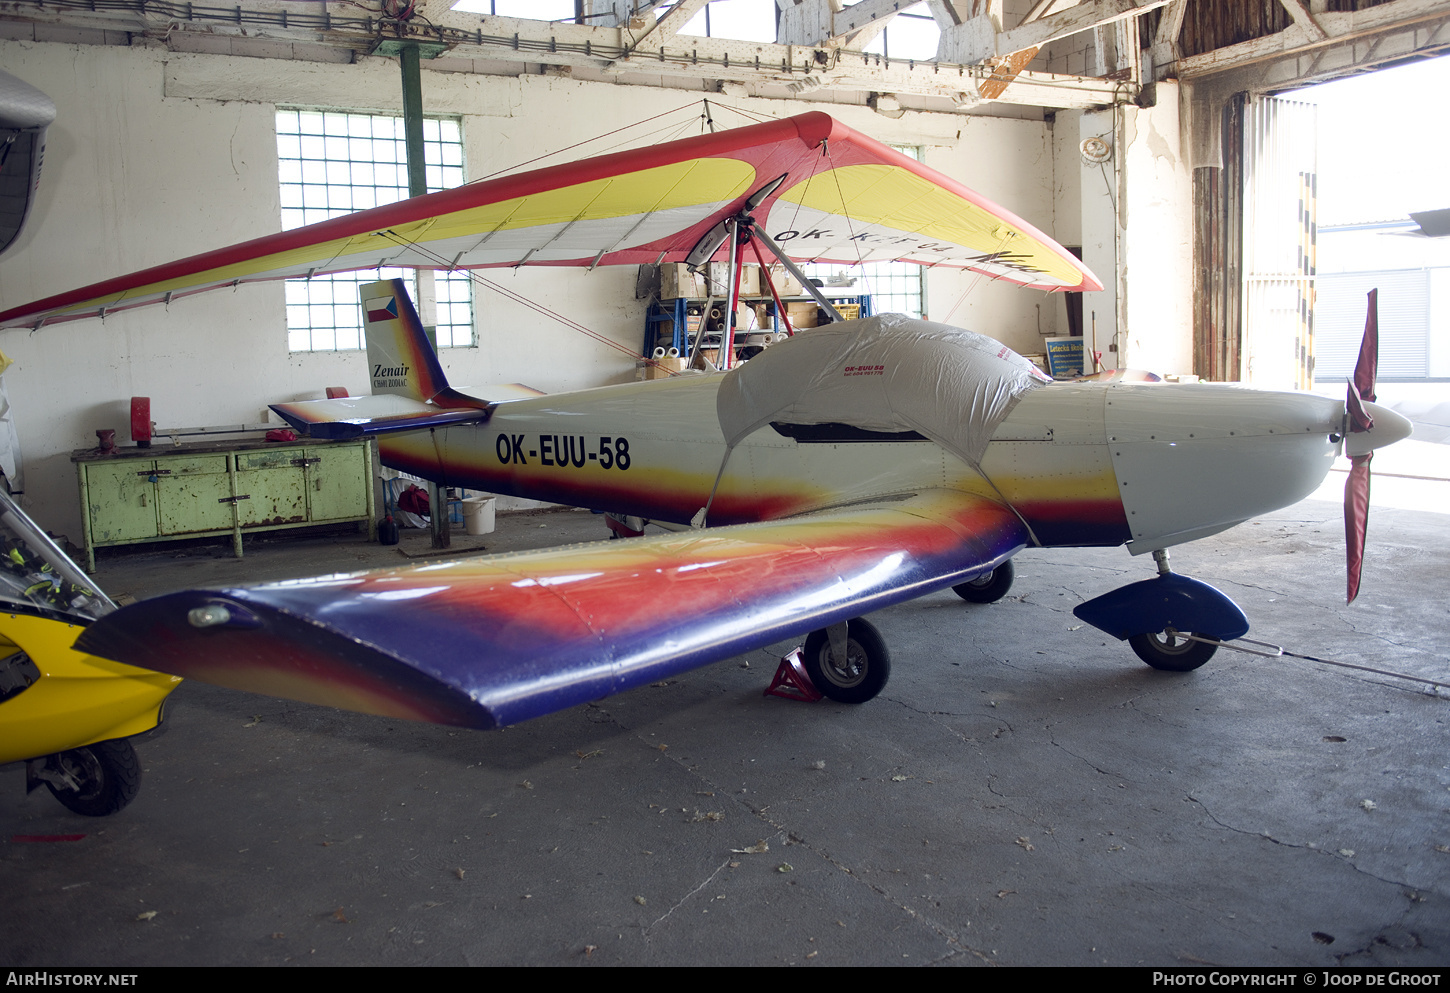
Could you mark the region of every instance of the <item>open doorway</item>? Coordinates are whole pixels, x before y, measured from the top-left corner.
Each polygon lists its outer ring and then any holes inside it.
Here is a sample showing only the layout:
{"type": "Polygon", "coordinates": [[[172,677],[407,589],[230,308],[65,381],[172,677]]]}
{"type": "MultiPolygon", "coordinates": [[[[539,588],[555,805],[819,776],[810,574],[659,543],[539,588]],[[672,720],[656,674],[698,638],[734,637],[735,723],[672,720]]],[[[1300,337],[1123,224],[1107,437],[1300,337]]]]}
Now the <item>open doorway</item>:
{"type": "Polygon", "coordinates": [[[1450,58],[1438,58],[1380,70],[1307,88],[1292,96],[1318,105],[1319,137],[1314,373],[1317,385],[1342,382],[1351,371],[1364,324],[1366,292],[1379,287],[1380,382],[1450,380],[1450,186],[1445,177],[1445,163],[1450,156],[1450,132],[1438,123],[1433,112],[1436,96],[1450,86],[1450,58]]]}
{"type": "MultiPolygon", "coordinates": [[[[1379,365],[1378,400],[1412,420],[1415,436],[1376,457],[1374,502],[1445,512],[1443,481],[1424,491],[1425,480],[1450,480],[1450,185],[1445,178],[1445,163],[1450,157],[1450,133],[1436,120],[1435,105],[1450,83],[1450,56],[1383,69],[1300,90],[1291,97],[1318,105],[1318,219],[1314,317],[1314,390],[1341,397],[1353,368],[1364,326],[1368,290],[1378,288],[1379,365]]],[[[1338,485],[1334,473],[1325,487],[1338,485]]]]}

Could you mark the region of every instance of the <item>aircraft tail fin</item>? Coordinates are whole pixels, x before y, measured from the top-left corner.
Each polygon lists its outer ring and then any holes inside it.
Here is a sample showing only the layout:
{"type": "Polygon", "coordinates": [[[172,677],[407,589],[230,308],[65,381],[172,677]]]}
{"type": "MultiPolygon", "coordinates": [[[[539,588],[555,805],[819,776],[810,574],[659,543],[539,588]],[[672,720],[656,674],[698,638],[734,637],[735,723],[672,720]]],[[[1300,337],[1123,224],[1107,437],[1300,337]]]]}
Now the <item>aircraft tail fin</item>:
{"type": "Polygon", "coordinates": [[[360,286],[372,395],[275,404],[271,407],[304,436],[329,438],[349,438],[488,420],[495,404],[460,393],[449,386],[432,344],[428,339],[402,279],[392,279],[360,286]]]}
{"type": "Polygon", "coordinates": [[[402,279],[392,279],[361,285],[360,290],[372,394],[399,394],[417,401],[429,402],[451,392],[433,346],[428,339],[402,279]]]}

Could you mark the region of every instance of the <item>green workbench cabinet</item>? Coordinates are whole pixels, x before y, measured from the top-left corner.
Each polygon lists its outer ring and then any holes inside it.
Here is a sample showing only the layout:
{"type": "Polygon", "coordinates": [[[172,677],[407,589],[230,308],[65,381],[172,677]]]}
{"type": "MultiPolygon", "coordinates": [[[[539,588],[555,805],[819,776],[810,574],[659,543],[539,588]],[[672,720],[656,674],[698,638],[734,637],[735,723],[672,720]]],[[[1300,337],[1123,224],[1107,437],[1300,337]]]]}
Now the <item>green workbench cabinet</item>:
{"type": "Polygon", "coordinates": [[[370,538],[375,537],[374,452],[371,441],[318,442],[308,441],[273,443],[243,442],[119,449],[105,455],[96,450],[79,450],[70,456],[77,469],[87,570],[94,571],[96,547],[211,536],[232,536],[234,554],[241,558],[244,533],[353,521],[366,523],[370,538]]]}

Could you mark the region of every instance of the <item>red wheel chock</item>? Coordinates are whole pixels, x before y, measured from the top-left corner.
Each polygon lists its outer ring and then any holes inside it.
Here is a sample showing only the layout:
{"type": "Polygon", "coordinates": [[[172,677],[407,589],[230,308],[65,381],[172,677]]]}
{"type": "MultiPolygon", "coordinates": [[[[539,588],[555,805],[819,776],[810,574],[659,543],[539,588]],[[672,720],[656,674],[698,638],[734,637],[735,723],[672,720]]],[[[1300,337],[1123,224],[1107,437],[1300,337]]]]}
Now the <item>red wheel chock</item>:
{"type": "Polygon", "coordinates": [[[762,695],[772,695],[801,702],[814,702],[822,699],[822,695],[814,686],[802,665],[802,649],[797,647],[781,659],[779,666],[772,682],[762,695]]]}

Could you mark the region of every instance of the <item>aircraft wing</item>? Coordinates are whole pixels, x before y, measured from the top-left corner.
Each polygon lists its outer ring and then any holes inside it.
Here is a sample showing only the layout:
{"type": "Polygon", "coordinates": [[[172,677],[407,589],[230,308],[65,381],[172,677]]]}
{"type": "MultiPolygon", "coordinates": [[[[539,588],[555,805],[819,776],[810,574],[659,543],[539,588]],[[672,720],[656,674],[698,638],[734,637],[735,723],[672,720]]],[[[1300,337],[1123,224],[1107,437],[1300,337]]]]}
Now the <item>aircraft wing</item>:
{"type": "Polygon", "coordinates": [[[130,605],[87,627],[76,647],[91,654],[210,683],[368,713],[479,728],[500,727],[600,698],[819,628],[974,577],[1010,558],[1027,543],[1026,529],[1009,509],[987,498],[950,491],[927,491],[906,499],[771,522],[230,589],[184,591],[130,605]]]}
{"type": "Polygon", "coordinates": [[[705,233],[779,178],[783,180],[762,201],[754,216],[794,260],[844,263],[891,260],[961,267],[1031,287],[1049,290],[1097,290],[1102,286],[1078,260],[1040,231],[954,180],[819,113],[808,114],[484,181],[327,220],[95,284],[1,312],[0,327],[29,327],[99,315],[241,283],[390,266],[443,269],[535,265],[633,264],[683,260],[705,233]]]}

